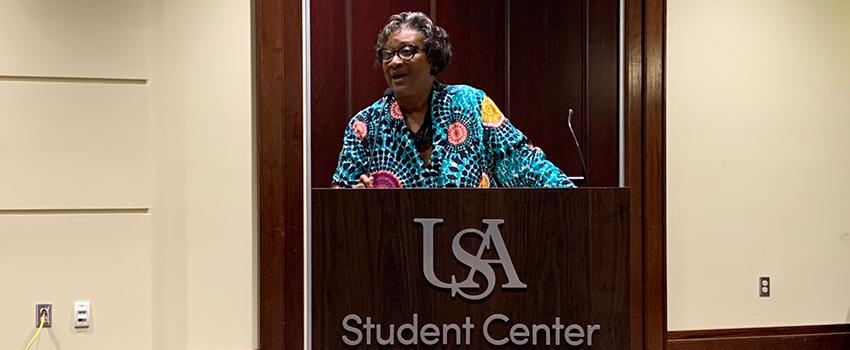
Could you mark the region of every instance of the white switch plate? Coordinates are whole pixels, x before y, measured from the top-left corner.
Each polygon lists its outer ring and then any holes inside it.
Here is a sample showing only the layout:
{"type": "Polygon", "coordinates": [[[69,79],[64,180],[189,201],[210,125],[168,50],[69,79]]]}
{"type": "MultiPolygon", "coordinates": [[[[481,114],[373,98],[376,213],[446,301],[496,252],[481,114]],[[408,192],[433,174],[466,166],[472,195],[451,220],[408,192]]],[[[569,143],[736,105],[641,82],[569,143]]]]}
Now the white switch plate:
{"type": "Polygon", "coordinates": [[[89,328],[90,326],[91,313],[90,302],[86,300],[82,301],[74,301],[74,328],[89,328]]]}

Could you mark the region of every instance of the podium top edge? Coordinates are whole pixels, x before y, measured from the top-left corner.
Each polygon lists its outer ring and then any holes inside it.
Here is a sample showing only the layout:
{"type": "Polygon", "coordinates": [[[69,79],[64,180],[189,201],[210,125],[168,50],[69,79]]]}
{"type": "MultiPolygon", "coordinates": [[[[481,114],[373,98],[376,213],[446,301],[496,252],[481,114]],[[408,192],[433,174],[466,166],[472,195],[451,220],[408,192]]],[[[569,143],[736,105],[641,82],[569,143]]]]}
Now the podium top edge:
{"type": "MultiPolygon", "coordinates": [[[[480,191],[484,192],[489,191],[586,191],[603,190],[607,191],[614,190],[629,190],[631,187],[592,187],[570,188],[528,188],[522,187],[524,188],[412,188],[390,189],[370,189],[368,190],[393,191],[465,191],[480,191]]],[[[312,187],[311,191],[361,191],[364,189],[337,188],[321,187],[312,187]]]]}

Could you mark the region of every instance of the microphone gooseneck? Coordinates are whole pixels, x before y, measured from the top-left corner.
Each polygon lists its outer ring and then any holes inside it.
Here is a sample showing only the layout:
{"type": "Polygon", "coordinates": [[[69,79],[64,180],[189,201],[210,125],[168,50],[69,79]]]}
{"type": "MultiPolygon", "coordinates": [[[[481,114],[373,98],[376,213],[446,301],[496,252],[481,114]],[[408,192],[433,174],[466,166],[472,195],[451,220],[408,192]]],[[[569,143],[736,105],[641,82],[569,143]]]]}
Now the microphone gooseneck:
{"type": "Polygon", "coordinates": [[[568,127],[575,143],[576,149],[577,149],[581,164],[583,173],[582,172],[582,177],[585,181],[585,185],[587,185],[587,170],[585,161],[583,157],[583,153],[571,123],[571,120],[574,112],[573,109],[569,109],[568,116],[568,127]]]}
{"type": "MultiPolygon", "coordinates": [[[[373,168],[374,164],[374,157],[376,145],[376,139],[375,130],[373,130],[373,125],[369,125],[368,128],[370,130],[368,136],[367,134],[369,148],[365,163],[365,170],[367,175],[370,176],[374,172],[378,170],[373,168]]],[[[394,97],[394,90],[390,87],[384,90],[383,97],[385,102],[389,104],[394,97]]]]}

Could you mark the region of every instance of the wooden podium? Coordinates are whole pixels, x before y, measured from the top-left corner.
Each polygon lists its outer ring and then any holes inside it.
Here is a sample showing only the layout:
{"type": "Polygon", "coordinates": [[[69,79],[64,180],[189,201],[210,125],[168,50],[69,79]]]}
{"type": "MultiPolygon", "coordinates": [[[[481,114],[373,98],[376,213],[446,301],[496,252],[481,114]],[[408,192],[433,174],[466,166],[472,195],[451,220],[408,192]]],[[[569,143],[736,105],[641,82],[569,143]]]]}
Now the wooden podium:
{"type": "Polygon", "coordinates": [[[556,189],[350,190],[314,189],[312,195],[311,285],[311,340],[313,349],[436,348],[434,349],[547,348],[629,349],[629,221],[628,188],[585,188],[569,190],[556,189]]]}

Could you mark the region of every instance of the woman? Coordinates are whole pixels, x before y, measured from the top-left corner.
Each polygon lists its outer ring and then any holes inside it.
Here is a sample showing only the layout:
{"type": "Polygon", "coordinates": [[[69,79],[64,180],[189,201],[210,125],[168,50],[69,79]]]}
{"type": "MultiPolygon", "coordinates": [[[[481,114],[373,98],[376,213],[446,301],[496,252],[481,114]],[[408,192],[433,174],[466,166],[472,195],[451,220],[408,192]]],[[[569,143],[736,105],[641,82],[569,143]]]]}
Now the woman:
{"type": "Polygon", "coordinates": [[[436,81],[435,76],[445,69],[451,59],[451,48],[446,31],[436,25],[424,14],[417,12],[403,12],[392,16],[379,34],[376,47],[378,60],[389,88],[384,97],[355,115],[348,124],[333,181],[335,187],[368,188],[521,187],[575,187],[563,172],[546,159],[542,151],[531,145],[528,139],[508,121],[492,101],[481,91],[465,85],[445,85],[436,81]]]}

